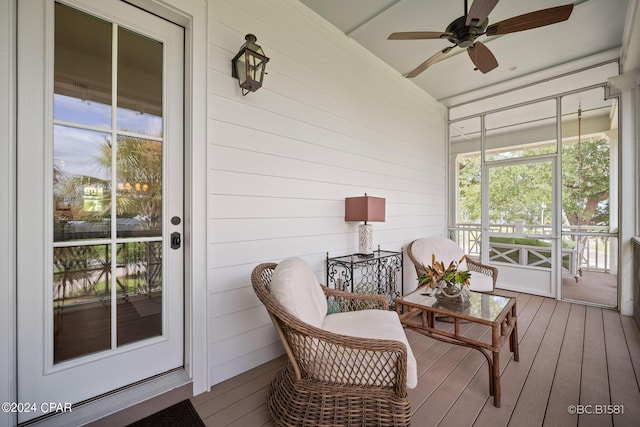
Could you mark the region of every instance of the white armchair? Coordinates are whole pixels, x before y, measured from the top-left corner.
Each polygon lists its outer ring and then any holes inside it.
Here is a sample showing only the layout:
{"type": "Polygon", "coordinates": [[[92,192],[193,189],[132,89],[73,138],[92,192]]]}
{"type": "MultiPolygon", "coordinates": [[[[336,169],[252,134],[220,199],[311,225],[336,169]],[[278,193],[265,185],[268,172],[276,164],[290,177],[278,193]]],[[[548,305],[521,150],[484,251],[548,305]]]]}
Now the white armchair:
{"type": "Polygon", "coordinates": [[[417,365],[397,313],[388,310],[387,298],[381,295],[355,294],[339,291],[320,285],[308,264],[300,258],[290,258],[278,264],[268,263],[259,265],[252,271],[252,284],[257,295],[266,307],[288,356],[288,363],[272,382],[267,399],[268,408],[276,425],[376,425],[402,426],[410,424],[411,415],[407,389],[417,386],[417,365]]]}
{"type": "Polygon", "coordinates": [[[481,292],[493,292],[497,281],[498,269],[487,265],[481,264],[466,256],[458,244],[451,240],[443,237],[430,237],[418,239],[410,243],[407,249],[407,253],[415,268],[416,272],[416,277],[426,274],[424,266],[432,264],[432,255],[435,255],[436,260],[441,261],[447,266],[453,261],[458,262],[462,259],[459,265],[459,269],[471,271],[470,286],[470,290],[481,292]]]}

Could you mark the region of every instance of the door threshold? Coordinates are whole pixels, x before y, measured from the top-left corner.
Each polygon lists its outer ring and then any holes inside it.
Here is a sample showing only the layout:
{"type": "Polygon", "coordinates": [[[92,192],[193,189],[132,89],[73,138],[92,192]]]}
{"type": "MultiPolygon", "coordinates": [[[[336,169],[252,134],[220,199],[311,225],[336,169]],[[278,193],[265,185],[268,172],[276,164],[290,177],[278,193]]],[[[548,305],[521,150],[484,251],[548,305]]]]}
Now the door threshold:
{"type": "Polygon", "coordinates": [[[18,424],[21,427],[31,426],[44,427],[59,427],[72,425],[81,426],[89,425],[93,427],[120,425],[125,425],[136,421],[185,399],[192,397],[192,381],[183,368],[180,368],[151,378],[92,399],[73,405],[70,411],[31,420],[18,424]]]}

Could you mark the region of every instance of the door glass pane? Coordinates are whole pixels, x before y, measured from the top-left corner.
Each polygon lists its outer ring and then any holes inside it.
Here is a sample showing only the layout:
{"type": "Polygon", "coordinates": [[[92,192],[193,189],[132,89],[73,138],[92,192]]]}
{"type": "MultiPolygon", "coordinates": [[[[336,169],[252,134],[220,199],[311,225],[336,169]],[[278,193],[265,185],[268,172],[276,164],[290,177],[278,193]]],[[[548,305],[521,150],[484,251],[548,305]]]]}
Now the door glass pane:
{"type": "Polygon", "coordinates": [[[117,115],[118,129],[127,132],[143,134],[156,137],[162,137],[162,83],[163,47],[161,43],[147,38],[122,28],[118,28],[118,106],[117,115]]]}
{"type": "Polygon", "coordinates": [[[163,163],[162,150],[162,143],[157,141],[119,135],[118,139],[117,166],[117,233],[118,237],[161,236],[162,209],[162,167],[163,163]]]}
{"type": "Polygon", "coordinates": [[[162,335],[162,242],[135,242],[118,245],[117,266],[117,290],[118,302],[117,340],[118,346],[152,337],[162,335]]]}
{"type": "Polygon", "coordinates": [[[67,126],[55,125],[54,130],[53,200],[54,204],[54,242],[74,240],[107,238],[111,236],[110,226],[111,182],[110,134],[86,130],[67,126]]]}
{"type": "Polygon", "coordinates": [[[107,128],[111,126],[111,91],[112,86],[111,57],[112,53],[111,40],[111,24],[60,4],[56,3],[55,10],[54,119],[87,125],[107,128]]]}
{"type": "Polygon", "coordinates": [[[162,335],[163,315],[162,269],[163,149],[162,132],[163,44],[118,27],[118,44],[114,46],[113,25],[56,3],[55,75],[53,147],[54,287],[52,295],[54,312],[54,363],[162,335]],[[116,75],[112,75],[112,53],[115,49],[117,56],[116,75]],[[111,89],[117,81],[117,103],[111,99],[111,89]],[[77,246],[68,246],[68,241],[78,241],[77,246]],[[117,111],[117,120],[112,120],[112,111],[117,111]],[[103,239],[104,245],[93,240],[103,239]]]}
{"type": "Polygon", "coordinates": [[[110,244],[103,245],[75,246],[54,248],[53,257],[54,268],[53,293],[54,317],[54,363],[55,363],[111,348],[110,244]]]}
{"type": "Polygon", "coordinates": [[[549,100],[489,114],[486,116],[485,125],[486,130],[485,155],[485,161],[509,159],[555,153],[557,145],[556,138],[557,131],[556,127],[557,117],[555,100],[549,100]]]}

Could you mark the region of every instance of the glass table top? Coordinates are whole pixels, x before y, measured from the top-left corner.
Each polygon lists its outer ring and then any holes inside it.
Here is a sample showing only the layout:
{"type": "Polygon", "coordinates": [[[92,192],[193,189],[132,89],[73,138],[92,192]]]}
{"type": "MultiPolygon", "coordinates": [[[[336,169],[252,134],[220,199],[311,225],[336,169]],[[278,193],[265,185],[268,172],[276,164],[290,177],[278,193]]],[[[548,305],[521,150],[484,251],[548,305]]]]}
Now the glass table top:
{"type": "Polygon", "coordinates": [[[453,303],[441,303],[433,296],[425,295],[426,285],[411,293],[402,297],[402,302],[436,308],[440,308],[449,312],[460,314],[491,322],[494,322],[503,310],[508,304],[511,298],[495,295],[475,292],[471,291],[470,303],[464,305],[453,303]]]}

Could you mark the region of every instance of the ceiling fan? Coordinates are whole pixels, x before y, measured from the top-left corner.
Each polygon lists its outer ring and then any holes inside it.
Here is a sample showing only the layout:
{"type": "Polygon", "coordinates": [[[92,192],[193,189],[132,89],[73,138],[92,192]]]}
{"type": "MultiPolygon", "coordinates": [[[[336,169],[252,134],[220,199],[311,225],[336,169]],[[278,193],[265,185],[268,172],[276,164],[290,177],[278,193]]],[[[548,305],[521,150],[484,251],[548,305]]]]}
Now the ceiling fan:
{"type": "Polygon", "coordinates": [[[455,47],[465,48],[475,66],[476,70],[486,73],[496,68],[499,64],[492,52],[482,43],[475,40],[482,35],[493,36],[522,31],[549,25],[567,20],[571,14],[574,5],[570,4],[540,10],[513,17],[488,26],[488,16],[500,0],[474,0],[469,10],[466,0],[464,0],[465,15],[453,21],[444,32],[422,31],[391,33],[387,39],[392,40],[446,39],[455,44],[440,50],[405,76],[411,78],[416,76],[443,58],[455,47]]]}

